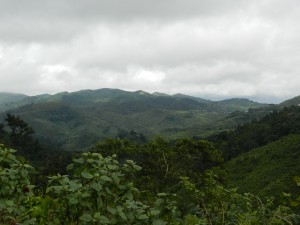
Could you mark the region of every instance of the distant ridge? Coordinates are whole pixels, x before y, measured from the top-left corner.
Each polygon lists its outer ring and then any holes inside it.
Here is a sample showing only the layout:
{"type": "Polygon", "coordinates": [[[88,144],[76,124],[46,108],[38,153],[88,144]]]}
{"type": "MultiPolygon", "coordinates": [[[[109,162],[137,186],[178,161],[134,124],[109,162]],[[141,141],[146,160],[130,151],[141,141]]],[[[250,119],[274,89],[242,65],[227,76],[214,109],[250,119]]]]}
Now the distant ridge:
{"type": "MultiPolygon", "coordinates": [[[[225,106],[230,107],[236,108],[238,110],[248,110],[250,108],[256,108],[258,107],[258,103],[245,98],[231,98],[233,99],[229,99],[218,101],[218,103],[225,106]]],[[[259,103],[261,107],[262,106],[268,106],[268,104],[263,104],[259,103]]]]}
{"type": "Polygon", "coordinates": [[[153,94],[152,92],[152,95],[157,96],[170,96],[167,94],[158,92],[154,92],[153,94]]]}
{"type": "Polygon", "coordinates": [[[279,104],[280,107],[288,107],[293,105],[296,106],[300,106],[300,96],[297,96],[293,98],[285,101],[279,104]]]}
{"type": "Polygon", "coordinates": [[[21,100],[27,97],[26,95],[17,93],[0,92],[0,104],[4,104],[7,103],[21,100]]]}
{"type": "Polygon", "coordinates": [[[200,98],[182,94],[169,95],[162,93],[155,93],[151,94],[142,90],[132,91],[127,91],[116,89],[103,88],[95,90],[83,90],[72,92],[63,92],[52,95],[48,94],[33,96],[23,96],[20,101],[16,100],[12,102],[8,102],[5,107],[0,108],[2,113],[8,111],[21,117],[34,128],[39,139],[46,142],[53,142],[55,145],[68,150],[85,148],[101,139],[106,138],[125,137],[133,131],[143,135],[148,138],[156,134],[160,134],[171,138],[199,136],[205,136],[224,129],[233,129],[238,123],[247,122],[253,118],[254,114],[247,114],[248,106],[255,108],[265,107],[265,105],[246,100],[211,101],[200,98]],[[239,112],[230,116],[232,112],[239,112]]]}
{"type": "Polygon", "coordinates": [[[13,107],[10,107],[15,103],[22,101],[28,97],[29,96],[23,95],[25,94],[14,93],[0,92],[0,112],[3,112],[13,107]]]}
{"type": "Polygon", "coordinates": [[[186,98],[186,99],[190,99],[200,102],[204,102],[206,103],[211,102],[213,101],[197,97],[187,95],[179,93],[172,95],[172,97],[183,99],[186,98]]]}

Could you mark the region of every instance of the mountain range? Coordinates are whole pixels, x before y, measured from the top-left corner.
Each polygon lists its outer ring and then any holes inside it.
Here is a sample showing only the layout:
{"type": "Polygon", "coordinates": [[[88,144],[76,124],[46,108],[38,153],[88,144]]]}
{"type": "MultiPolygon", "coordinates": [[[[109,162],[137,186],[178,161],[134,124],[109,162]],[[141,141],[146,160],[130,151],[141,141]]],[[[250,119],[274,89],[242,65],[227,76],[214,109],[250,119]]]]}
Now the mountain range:
{"type": "Polygon", "coordinates": [[[29,96],[18,94],[0,93],[0,111],[3,115],[8,112],[19,116],[32,126],[36,132],[36,136],[41,140],[55,145],[59,148],[71,150],[78,149],[84,149],[99,140],[106,138],[124,137],[136,139],[142,141],[157,135],[161,135],[172,138],[195,136],[206,136],[216,132],[233,128],[238,124],[242,122],[246,122],[256,117],[258,113],[248,113],[249,108],[256,109],[263,108],[269,105],[254,102],[247,99],[232,99],[221,101],[213,101],[191,96],[181,94],[169,95],[161,93],[155,93],[151,94],[140,90],[140,91],[131,92],[117,89],[104,89],[95,90],[83,90],[75,92],[64,92],[52,95],[46,94],[34,96],[29,96]]]}
{"type": "MultiPolygon", "coordinates": [[[[260,118],[278,106],[263,104],[240,98],[236,98],[219,101],[214,101],[182,94],[169,95],[162,93],[155,93],[151,94],[141,90],[132,92],[116,89],[105,88],[96,90],[83,90],[75,92],[64,92],[52,95],[48,94],[33,96],[27,96],[22,94],[0,93],[0,111],[3,117],[6,112],[20,116],[36,131],[36,137],[43,142],[53,144],[59,149],[72,150],[81,150],[85,149],[99,140],[106,138],[124,137],[138,141],[144,141],[158,135],[162,135],[169,138],[188,137],[205,137],[221,131],[233,129],[238,125],[260,118]]],[[[284,102],[284,106],[290,103],[284,102]]]]}

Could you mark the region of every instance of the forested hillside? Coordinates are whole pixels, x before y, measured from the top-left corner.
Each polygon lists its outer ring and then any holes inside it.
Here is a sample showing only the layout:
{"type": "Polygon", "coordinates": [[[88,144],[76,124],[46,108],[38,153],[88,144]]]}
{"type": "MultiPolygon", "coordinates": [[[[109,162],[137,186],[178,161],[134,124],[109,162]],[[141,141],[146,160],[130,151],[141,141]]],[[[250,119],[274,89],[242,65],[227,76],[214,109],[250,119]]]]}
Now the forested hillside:
{"type": "Polygon", "coordinates": [[[208,139],[214,142],[218,148],[224,152],[226,158],[229,159],[234,157],[242,153],[250,150],[267,144],[280,138],[290,134],[300,134],[300,107],[296,106],[291,106],[281,109],[277,108],[264,117],[258,120],[253,120],[252,122],[243,124],[238,126],[236,130],[222,132],[216,135],[210,136],[208,139]]]}
{"type": "Polygon", "coordinates": [[[216,132],[235,128],[239,124],[248,122],[255,118],[259,118],[267,113],[266,105],[257,103],[244,99],[234,99],[216,102],[179,94],[172,96],[157,93],[151,94],[141,91],[133,92],[129,92],[116,89],[100,89],[98,90],[86,90],[70,93],[61,93],[54,95],[46,95],[27,97],[21,101],[12,103],[10,113],[19,116],[31,125],[36,131],[37,138],[44,143],[54,144],[59,148],[70,150],[83,149],[104,138],[127,138],[142,142],[157,135],[162,135],[170,138],[191,137],[195,136],[202,137],[210,135],[216,132]]]}
{"type": "Polygon", "coordinates": [[[293,179],[299,175],[300,167],[300,134],[296,135],[289,135],[280,139],[280,140],[273,142],[240,155],[229,161],[225,166],[228,173],[228,181],[230,187],[238,187],[239,193],[249,192],[263,196],[268,196],[272,195],[280,198],[283,192],[297,195],[299,192],[299,188],[293,179]]]}
{"type": "Polygon", "coordinates": [[[5,112],[7,110],[11,109],[14,104],[17,104],[23,100],[28,96],[22,94],[18,94],[10,93],[0,92],[0,112],[5,112]]]}

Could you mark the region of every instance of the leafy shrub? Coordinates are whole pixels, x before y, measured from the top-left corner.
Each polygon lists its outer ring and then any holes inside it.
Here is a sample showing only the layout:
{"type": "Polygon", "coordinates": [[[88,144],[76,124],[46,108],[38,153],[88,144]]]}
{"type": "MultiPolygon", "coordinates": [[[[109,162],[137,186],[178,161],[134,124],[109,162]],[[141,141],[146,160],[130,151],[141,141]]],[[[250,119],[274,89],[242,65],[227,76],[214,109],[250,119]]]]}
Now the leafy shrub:
{"type": "Polygon", "coordinates": [[[218,178],[211,172],[204,173],[201,177],[201,181],[197,185],[186,177],[182,177],[175,193],[163,193],[155,194],[137,189],[134,182],[137,178],[134,174],[142,168],[129,160],[121,164],[116,159],[116,155],[105,157],[98,153],[84,153],[78,158],[73,159],[73,163],[68,166],[69,175],[58,175],[49,177],[48,190],[33,193],[29,178],[32,167],[19,161],[14,155],[15,151],[0,146],[0,224],[13,224],[20,223],[24,225],[56,225],[60,224],[71,225],[78,224],[82,225],[89,224],[93,225],[104,224],[133,224],[140,225],[144,224],[163,225],[169,224],[174,225],[231,225],[235,224],[242,225],[254,224],[271,225],[297,224],[296,217],[290,209],[282,206],[276,207],[271,200],[263,201],[251,194],[238,194],[235,189],[227,189],[218,182],[218,178]]]}
{"type": "Polygon", "coordinates": [[[27,209],[24,205],[24,202],[33,195],[32,190],[33,187],[30,183],[29,173],[34,169],[30,166],[20,161],[14,156],[15,150],[5,148],[3,145],[0,145],[0,223],[7,223],[15,219],[22,219],[26,217],[25,213],[27,209]]]}

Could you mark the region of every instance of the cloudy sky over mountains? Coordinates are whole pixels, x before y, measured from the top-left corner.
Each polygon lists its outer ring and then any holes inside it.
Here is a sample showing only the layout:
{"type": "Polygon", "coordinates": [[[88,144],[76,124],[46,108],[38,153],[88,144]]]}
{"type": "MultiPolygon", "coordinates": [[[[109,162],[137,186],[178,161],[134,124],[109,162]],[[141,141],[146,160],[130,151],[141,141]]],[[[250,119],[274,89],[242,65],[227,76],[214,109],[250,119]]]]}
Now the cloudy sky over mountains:
{"type": "Polygon", "coordinates": [[[292,0],[151,0],[28,0],[24,1],[12,0],[0,0],[0,91],[17,92],[28,94],[54,93],[64,91],[74,91],[82,89],[96,89],[106,87],[133,90],[142,89],[149,92],[182,93],[208,98],[221,99],[232,97],[246,97],[265,102],[277,102],[300,94],[300,0],[292,0]]]}

